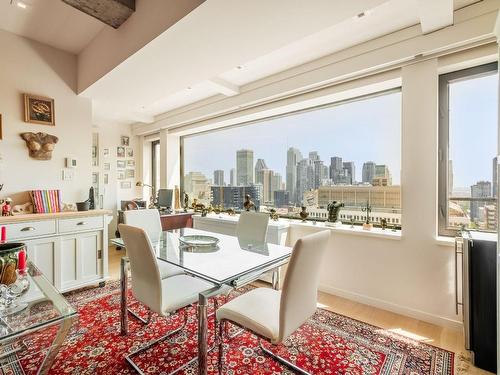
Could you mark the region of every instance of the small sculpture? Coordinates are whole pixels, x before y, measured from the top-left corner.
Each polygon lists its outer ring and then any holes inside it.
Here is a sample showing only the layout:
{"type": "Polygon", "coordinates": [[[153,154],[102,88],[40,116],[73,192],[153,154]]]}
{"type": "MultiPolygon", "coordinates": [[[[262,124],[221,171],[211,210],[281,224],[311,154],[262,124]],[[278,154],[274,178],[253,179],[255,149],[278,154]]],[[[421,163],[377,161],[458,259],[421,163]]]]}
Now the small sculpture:
{"type": "Polygon", "coordinates": [[[2,216],[13,216],[11,204],[12,203],[12,199],[10,198],[6,198],[0,203],[3,203],[2,210],[2,216]]]}
{"type": "Polygon", "coordinates": [[[370,223],[370,214],[372,210],[371,205],[370,207],[368,201],[365,208],[362,208],[362,212],[366,212],[366,220],[363,224],[363,229],[366,230],[370,230],[373,228],[373,224],[370,223]]]}
{"type": "Polygon", "coordinates": [[[235,210],[232,208],[230,208],[226,210],[226,213],[230,216],[235,216],[235,210]]]}
{"type": "Polygon", "coordinates": [[[206,217],[208,212],[208,209],[207,208],[203,208],[201,211],[201,217],[206,217]]]}
{"type": "Polygon", "coordinates": [[[29,156],[34,159],[39,160],[51,160],[52,156],[52,151],[54,150],[54,146],[58,141],[58,137],[45,133],[40,132],[38,133],[26,132],[20,134],[21,138],[25,141],[27,146],[29,150],[29,156]]]}
{"type": "Polygon", "coordinates": [[[31,202],[27,202],[27,203],[19,205],[14,205],[12,208],[12,213],[13,215],[32,214],[33,212],[33,205],[31,202]]]}
{"type": "Polygon", "coordinates": [[[205,205],[201,203],[198,203],[197,199],[195,197],[193,200],[192,207],[195,212],[201,212],[205,209],[205,205]]]}
{"type": "Polygon", "coordinates": [[[382,230],[385,230],[387,227],[387,219],[383,218],[380,221],[381,226],[382,230]]]}
{"type": "Polygon", "coordinates": [[[184,207],[184,211],[186,214],[189,204],[189,197],[187,193],[184,193],[184,204],[183,209],[184,207]]]}
{"type": "Polygon", "coordinates": [[[340,209],[340,208],[344,207],[344,203],[335,201],[331,202],[327,205],[328,214],[328,218],[326,224],[326,225],[333,226],[337,226],[341,225],[341,221],[339,219],[338,221],[338,216],[340,209]]]}
{"type": "Polygon", "coordinates": [[[250,211],[251,209],[255,209],[253,210],[257,211],[257,209],[249,194],[246,194],[245,196],[245,200],[243,205],[246,211],[250,211]]]}
{"type": "Polygon", "coordinates": [[[89,205],[89,209],[91,210],[95,209],[95,204],[94,191],[94,187],[90,187],[89,192],[89,199],[88,197],[89,205]]]}
{"type": "Polygon", "coordinates": [[[299,214],[300,218],[301,216],[302,222],[306,222],[306,220],[309,215],[309,212],[308,214],[306,206],[302,206],[301,208],[301,212],[299,214]]]}
{"type": "Polygon", "coordinates": [[[280,220],[279,219],[279,216],[274,208],[272,208],[268,211],[270,212],[270,216],[271,220],[276,221],[280,220]]]}
{"type": "Polygon", "coordinates": [[[63,206],[62,211],[65,212],[72,212],[77,211],[77,207],[75,203],[63,203],[63,206]]]}

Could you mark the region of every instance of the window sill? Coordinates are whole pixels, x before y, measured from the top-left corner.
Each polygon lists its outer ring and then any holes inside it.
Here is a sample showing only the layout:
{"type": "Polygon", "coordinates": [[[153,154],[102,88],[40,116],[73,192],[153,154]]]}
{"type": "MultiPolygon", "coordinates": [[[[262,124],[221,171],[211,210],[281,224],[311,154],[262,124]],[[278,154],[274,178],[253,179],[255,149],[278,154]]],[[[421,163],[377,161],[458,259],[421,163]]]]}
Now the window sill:
{"type": "Polygon", "coordinates": [[[290,226],[295,226],[312,228],[323,229],[321,230],[328,229],[335,233],[350,235],[355,235],[376,238],[380,238],[394,240],[401,240],[402,236],[402,230],[393,231],[389,229],[383,230],[380,228],[374,228],[371,230],[365,230],[360,226],[354,226],[354,228],[347,224],[343,224],[337,227],[333,227],[325,225],[325,223],[321,222],[314,224],[310,222],[302,222],[299,221],[295,222],[290,222],[290,226]]]}

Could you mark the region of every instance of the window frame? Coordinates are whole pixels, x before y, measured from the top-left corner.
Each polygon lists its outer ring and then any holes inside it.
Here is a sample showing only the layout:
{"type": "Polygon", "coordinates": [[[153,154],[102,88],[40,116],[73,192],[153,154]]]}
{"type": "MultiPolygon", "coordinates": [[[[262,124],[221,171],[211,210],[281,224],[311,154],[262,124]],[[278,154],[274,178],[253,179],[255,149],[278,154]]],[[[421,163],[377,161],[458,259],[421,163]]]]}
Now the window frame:
{"type": "MultiPolygon", "coordinates": [[[[248,126],[265,121],[281,118],[318,110],[340,106],[354,102],[366,100],[377,97],[397,93],[401,94],[401,99],[400,108],[402,113],[402,98],[403,86],[399,84],[392,87],[372,92],[365,94],[352,96],[344,99],[336,100],[326,103],[312,106],[295,110],[291,110],[281,113],[269,116],[260,117],[255,119],[245,121],[237,122],[233,124],[212,129],[194,132],[180,136],[179,152],[180,168],[180,188],[181,196],[185,195],[184,186],[185,167],[184,159],[185,147],[184,143],[185,139],[194,136],[221,131],[244,126],[248,126]]],[[[327,218],[321,219],[310,214],[307,221],[327,221],[327,218]]],[[[280,217],[302,220],[299,217],[280,215],[280,217]]],[[[400,143],[400,158],[402,162],[402,143],[400,143]]],[[[401,230],[401,221],[398,220],[397,229],[401,230]]],[[[403,131],[401,119],[401,132],[403,131]]],[[[236,214],[241,211],[236,210],[236,214]]],[[[360,217],[361,221],[365,219],[360,217]]],[[[402,185],[400,181],[400,186],[402,185]]]]}
{"type": "MultiPolygon", "coordinates": [[[[454,82],[482,77],[498,73],[498,62],[493,62],[440,75],[438,87],[438,109],[439,113],[438,124],[438,236],[455,236],[460,229],[450,227],[448,219],[449,201],[448,189],[449,165],[449,102],[449,85],[454,82]]],[[[462,200],[475,201],[484,201],[484,198],[465,198],[462,200]]],[[[479,229],[474,231],[485,231],[479,229]]],[[[492,183],[497,183],[493,180],[492,183]]]]}
{"type": "Polygon", "coordinates": [[[157,160],[160,156],[155,152],[156,146],[160,144],[160,140],[155,140],[151,142],[151,181],[152,191],[154,192],[158,192],[159,186],[156,186],[156,176],[157,170],[156,165],[157,160]]]}

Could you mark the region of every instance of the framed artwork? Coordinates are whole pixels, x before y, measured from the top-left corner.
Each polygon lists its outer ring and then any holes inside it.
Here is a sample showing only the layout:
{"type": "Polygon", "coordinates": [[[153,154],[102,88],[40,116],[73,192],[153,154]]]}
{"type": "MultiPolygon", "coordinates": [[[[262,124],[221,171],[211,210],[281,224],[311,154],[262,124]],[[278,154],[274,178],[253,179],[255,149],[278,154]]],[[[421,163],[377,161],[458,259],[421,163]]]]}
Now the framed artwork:
{"type": "Polygon", "coordinates": [[[29,123],[33,123],[45,125],[55,126],[55,112],[54,99],[28,94],[24,94],[24,121],[29,123]]]}
{"type": "Polygon", "coordinates": [[[108,174],[104,174],[103,177],[104,184],[107,184],[105,185],[109,184],[109,176],[108,174]]]}
{"type": "Polygon", "coordinates": [[[126,164],[125,160],[117,160],[117,168],[120,169],[124,169],[126,168],[126,164]]]}
{"type": "Polygon", "coordinates": [[[127,169],[126,172],[126,178],[135,178],[135,170],[131,169],[127,169]]]}
{"type": "Polygon", "coordinates": [[[110,169],[110,163],[104,163],[104,169],[105,171],[109,171],[110,169]]]}
{"type": "Polygon", "coordinates": [[[120,184],[121,189],[130,189],[132,186],[130,181],[122,181],[120,184]]]}
{"type": "Polygon", "coordinates": [[[125,171],[118,171],[117,174],[117,180],[125,180],[125,171]]]}
{"type": "Polygon", "coordinates": [[[134,155],[134,153],[133,148],[128,147],[126,150],[127,157],[133,157],[134,155]]]}
{"type": "Polygon", "coordinates": [[[121,158],[125,157],[125,147],[119,146],[117,148],[117,157],[121,157],[121,158]]]}
{"type": "Polygon", "coordinates": [[[131,168],[135,168],[135,160],[127,160],[127,167],[131,168]]]}
{"type": "Polygon", "coordinates": [[[130,137],[128,136],[121,136],[121,146],[129,146],[130,142],[130,137]]]}
{"type": "Polygon", "coordinates": [[[104,157],[108,157],[109,155],[109,148],[104,148],[103,151],[103,155],[104,157]]]}

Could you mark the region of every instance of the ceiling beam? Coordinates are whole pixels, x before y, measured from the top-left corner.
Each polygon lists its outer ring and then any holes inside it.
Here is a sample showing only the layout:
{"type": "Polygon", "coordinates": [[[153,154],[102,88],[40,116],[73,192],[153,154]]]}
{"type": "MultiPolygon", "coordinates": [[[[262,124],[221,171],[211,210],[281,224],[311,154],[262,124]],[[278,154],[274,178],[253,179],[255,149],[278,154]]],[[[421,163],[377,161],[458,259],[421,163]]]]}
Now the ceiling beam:
{"type": "Polygon", "coordinates": [[[239,86],[233,84],[227,81],[217,77],[215,77],[207,81],[213,89],[219,93],[224,95],[227,96],[234,96],[239,94],[240,90],[239,86]]]}
{"type": "Polygon", "coordinates": [[[448,26],[453,25],[453,0],[418,0],[418,9],[422,31],[425,34],[430,33],[448,26]]]}
{"type": "Polygon", "coordinates": [[[135,0],[61,0],[65,3],[99,20],[116,29],[120,27],[135,11],[135,0]]]}

